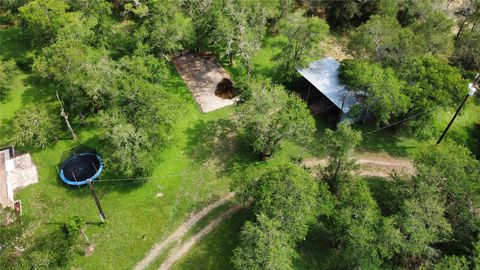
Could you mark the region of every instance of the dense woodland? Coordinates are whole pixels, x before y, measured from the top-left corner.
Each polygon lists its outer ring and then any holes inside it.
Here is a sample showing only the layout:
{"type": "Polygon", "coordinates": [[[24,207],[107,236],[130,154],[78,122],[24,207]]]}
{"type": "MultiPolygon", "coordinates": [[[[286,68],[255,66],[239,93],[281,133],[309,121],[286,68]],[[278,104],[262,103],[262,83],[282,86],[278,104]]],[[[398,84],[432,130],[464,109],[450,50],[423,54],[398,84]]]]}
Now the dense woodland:
{"type": "MultiPolygon", "coordinates": [[[[299,158],[292,156],[270,166],[245,168],[233,175],[230,188],[249,211],[247,220],[242,227],[237,245],[230,260],[235,269],[297,269],[294,263],[307,238],[311,250],[328,250],[328,256],[322,266],[331,269],[480,269],[480,148],[451,138],[434,147],[433,119],[439,111],[455,109],[467,93],[467,86],[480,68],[480,0],[382,0],[360,1],[292,0],[1,0],[0,5],[0,23],[3,28],[19,28],[32,53],[13,58],[0,57],[0,99],[12,91],[13,78],[20,72],[32,74],[30,78],[49,102],[31,104],[16,111],[10,126],[12,137],[2,138],[22,151],[35,153],[63,140],[79,141],[79,130],[94,129],[99,140],[98,151],[104,155],[108,177],[148,179],[153,173],[158,156],[177,139],[171,130],[185,113],[184,100],[172,91],[171,77],[175,75],[170,61],[173,56],[183,51],[199,52],[210,51],[228,68],[236,68],[235,83],[241,98],[235,106],[233,121],[234,131],[256,161],[267,161],[280,150],[285,142],[300,142],[325,153],[328,158],[328,166],[306,169],[299,158]],[[351,57],[341,62],[341,81],[363,99],[351,112],[353,118],[361,115],[361,121],[352,127],[344,123],[321,132],[305,102],[289,87],[300,79],[295,69],[326,54],[322,43],[332,36],[340,38],[351,57]],[[414,156],[415,176],[392,175],[387,179],[374,179],[378,184],[373,186],[357,173],[356,152],[363,140],[361,126],[367,124],[378,128],[394,125],[392,133],[402,131],[404,135],[424,142],[414,156]],[[275,38],[274,68],[267,73],[257,72],[254,59],[269,38],[275,38]]],[[[85,223],[83,218],[74,215],[53,231],[36,238],[31,235],[30,220],[2,210],[0,233],[0,269],[63,269],[78,255],[76,242],[85,223]]]]}

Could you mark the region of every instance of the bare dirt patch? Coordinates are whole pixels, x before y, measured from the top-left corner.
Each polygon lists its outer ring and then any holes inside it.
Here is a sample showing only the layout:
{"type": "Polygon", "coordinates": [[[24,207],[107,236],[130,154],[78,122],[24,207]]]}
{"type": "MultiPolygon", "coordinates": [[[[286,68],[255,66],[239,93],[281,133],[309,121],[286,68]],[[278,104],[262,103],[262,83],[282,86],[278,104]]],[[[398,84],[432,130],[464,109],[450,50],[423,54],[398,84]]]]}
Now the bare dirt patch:
{"type": "Polygon", "coordinates": [[[236,98],[223,98],[215,95],[215,92],[219,83],[224,79],[231,80],[230,76],[220,64],[214,56],[205,57],[205,54],[182,53],[172,59],[172,61],[182,78],[192,93],[196,101],[204,113],[208,112],[234,104],[236,102],[236,98]]]}
{"type": "MultiPolygon", "coordinates": [[[[360,165],[359,174],[362,176],[368,176],[387,177],[394,173],[404,175],[412,175],[416,172],[414,167],[411,161],[405,159],[392,157],[388,155],[369,152],[364,152],[360,154],[356,162],[360,165]]],[[[328,159],[308,158],[302,163],[307,167],[313,167],[318,165],[323,166],[328,166],[328,159]]]]}

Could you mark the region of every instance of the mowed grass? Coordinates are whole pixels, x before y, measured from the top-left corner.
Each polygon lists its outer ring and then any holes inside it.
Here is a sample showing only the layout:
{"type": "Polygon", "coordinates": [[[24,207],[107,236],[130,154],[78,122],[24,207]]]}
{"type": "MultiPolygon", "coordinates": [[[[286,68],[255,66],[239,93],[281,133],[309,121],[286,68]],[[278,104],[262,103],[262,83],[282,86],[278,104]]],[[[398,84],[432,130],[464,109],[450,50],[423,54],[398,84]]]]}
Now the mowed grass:
{"type": "MultiPolygon", "coordinates": [[[[174,265],[173,270],[208,269],[234,269],[230,259],[239,242],[241,229],[244,223],[250,216],[245,211],[233,215],[191,249],[187,255],[174,265]]],[[[431,138],[420,138],[414,137],[402,130],[396,132],[391,128],[374,132],[364,137],[359,150],[382,152],[395,156],[408,157],[412,158],[422,144],[434,144],[436,140],[441,134],[455,112],[453,109],[440,111],[435,114],[432,125],[431,138]]],[[[445,139],[451,139],[466,146],[472,151],[480,155],[480,104],[479,97],[471,98],[451,128],[445,139]]],[[[300,256],[294,260],[294,269],[304,270],[317,269],[335,269],[335,262],[329,261],[330,251],[322,231],[317,228],[313,227],[307,236],[306,240],[298,245],[297,250],[300,256]]],[[[326,128],[332,128],[324,119],[316,118],[318,133],[312,141],[303,146],[299,143],[285,142],[282,149],[274,155],[269,165],[271,166],[277,164],[293,155],[304,158],[313,156],[320,157],[324,156],[321,147],[322,134],[326,128]]],[[[274,56],[281,51],[274,45],[282,39],[274,36],[266,39],[264,46],[253,59],[253,74],[269,77],[274,76],[275,66],[274,56]]],[[[237,61],[236,65],[227,68],[233,76],[240,79],[246,74],[245,69],[237,61]]],[[[367,133],[382,128],[369,125],[355,125],[355,129],[367,133]]]]}
{"type": "Polygon", "coordinates": [[[224,221],[208,235],[204,238],[184,257],[173,266],[171,270],[199,270],[197,269],[208,270],[233,269],[231,258],[233,254],[233,251],[240,241],[239,236],[242,226],[251,214],[247,209],[243,209],[229,217],[224,221]]]}
{"type": "MultiPolygon", "coordinates": [[[[102,179],[95,186],[108,220],[104,226],[100,225],[97,209],[88,189],[68,187],[58,180],[57,167],[63,152],[76,145],[66,136],[44,150],[32,153],[39,172],[39,183],[28,187],[16,194],[16,199],[21,199],[25,216],[33,221],[28,233],[35,238],[56,229],[72,215],[82,216],[87,222],[86,234],[95,246],[95,252],[86,258],[80,251],[67,268],[78,267],[85,269],[130,269],[141,259],[154,243],[179,226],[189,214],[228,192],[229,180],[228,175],[233,169],[217,170],[209,161],[219,162],[219,158],[228,155],[216,155],[212,152],[202,153],[205,149],[202,145],[207,138],[203,136],[200,123],[218,123],[229,122],[233,108],[227,108],[208,114],[201,113],[183,82],[172,68],[172,78],[165,84],[166,88],[176,96],[180,112],[173,127],[169,144],[164,146],[162,151],[158,151],[157,162],[151,179],[144,184],[128,180],[102,179]]],[[[0,142],[9,141],[13,135],[10,130],[12,118],[17,110],[28,104],[41,105],[53,102],[50,89],[42,89],[40,85],[32,80],[32,75],[22,70],[15,79],[7,97],[0,101],[0,118],[2,129],[0,136],[0,142]]],[[[21,38],[17,28],[0,30],[2,44],[0,55],[6,58],[12,58],[18,61],[31,51],[21,38]]],[[[99,132],[96,128],[95,119],[90,119],[85,127],[74,126],[79,135],[79,142],[92,147],[100,146],[99,132]]],[[[233,166],[242,163],[248,163],[252,157],[248,155],[237,155],[226,165],[233,166]]]]}

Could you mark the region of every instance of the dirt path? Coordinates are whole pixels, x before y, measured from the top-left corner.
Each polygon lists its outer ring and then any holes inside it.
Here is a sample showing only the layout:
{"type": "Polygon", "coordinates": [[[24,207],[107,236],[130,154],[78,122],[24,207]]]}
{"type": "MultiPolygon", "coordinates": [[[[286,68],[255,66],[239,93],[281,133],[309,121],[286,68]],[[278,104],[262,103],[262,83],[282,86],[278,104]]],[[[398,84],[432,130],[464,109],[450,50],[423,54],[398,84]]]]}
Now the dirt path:
{"type": "MultiPolygon", "coordinates": [[[[360,175],[365,176],[371,176],[388,177],[393,171],[398,173],[410,175],[415,174],[415,169],[411,161],[399,158],[395,158],[385,154],[380,154],[369,152],[362,152],[358,158],[357,161],[360,166],[360,175]]],[[[165,239],[156,244],[144,258],[135,266],[134,270],[143,270],[155,260],[160,254],[164,250],[171,245],[181,240],[189,230],[193,228],[197,222],[213,210],[233,198],[234,193],[229,193],[228,195],[217,201],[209,205],[197,213],[193,215],[175,231],[165,239]]],[[[186,242],[173,249],[158,270],[168,270],[195,245],[200,240],[218,226],[221,222],[241,208],[241,205],[236,205],[224,212],[186,242]]],[[[318,165],[326,166],[328,162],[327,159],[309,158],[304,161],[304,166],[311,167],[318,165]]]]}
{"type": "MultiPolygon", "coordinates": [[[[359,174],[363,176],[370,176],[387,177],[393,172],[409,175],[413,175],[415,173],[415,169],[411,161],[404,159],[399,158],[395,158],[385,154],[381,154],[369,152],[364,152],[359,155],[357,162],[360,166],[359,174]]],[[[308,167],[312,167],[317,165],[326,166],[328,162],[327,159],[309,158],[304,160],[304,165],[308,167]]]]}
{"type": "Polygon", "coordinates": [[[186,221],[176,230],[165,239],[155,244],[145,257],[135,266],[134,270],[143,270],[155,260],[160,254],[163,251],[169,246],[174,243],[180,240],[198,221],[204,217],[214,209],[218,207],[234,197],[234,193],[229,193],[228,195],[222,198],[207,206],[198,212],[193,215],[186,221]]]}
{"type": "Polygon", "coordinates": [[[198,233],[189,239],[189,240],[173,250],[162,264],[157,270],[168,270],[194,246],[198,242],[205,236],[211,232],[214,229],[223,221],[234,213],[241,209],[243,207],[240,205],[235,205],[224,212],[214,220],[212,221],[198,233]]]}

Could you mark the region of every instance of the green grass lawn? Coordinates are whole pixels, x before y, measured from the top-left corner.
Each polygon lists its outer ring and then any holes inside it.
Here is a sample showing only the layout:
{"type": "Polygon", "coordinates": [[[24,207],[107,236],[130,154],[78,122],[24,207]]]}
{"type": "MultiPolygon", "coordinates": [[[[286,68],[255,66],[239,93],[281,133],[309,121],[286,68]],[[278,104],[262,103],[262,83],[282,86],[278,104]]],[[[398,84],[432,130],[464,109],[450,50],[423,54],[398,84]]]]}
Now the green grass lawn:
{"type": "Polygon", "coordinates": [[[184,257],[174,265],[173,270],[195,270],[200,269],[205,270],[234,269],[230,259],[233,255],[233,251],[239,242],[239,234],[244,223],[250,215],[249,211],[244,209],[234,214],[223,222],[213,231],[203,239],[184,257]]]}
{"type": "MultiPolygon", "coordinates": [[[[239,235],[242,226],[249,216],[246,211],[233,215],[197,244],[190,252],[174,265],[173,269],[178,270],[203,269],[232,269],[231,258],[233,252],[239,241],[239,235]]],[[[454,113],[454,109],[438,111],[435,115],[431,129],[432,138],[416,138],[401,130],[394,132],[391,128],[376,132],[364,137],[360,150],[383,152],[394,156],[413,157],[420,145],[427,143],[434,144],[436,139],[447,125],[454,113]]],[[[321,230],[312,227],[306,240],[298,245],[299,257],[294,260],[294,269],[304,270],[323,269],[335,269],[335,262],[329,261],[329,255],[328,244],[324,238],[321,230]]],[[[471,98],[462,112],[459,116],[447,135],[446,139],[452,139],[467,146],[474,152],[480,153],[480,127],[480,103],[478,98],[471,98]]],[[[309,146],[303,147],[298,144],[289,142],[284,143],[283,147],[273,158],[271,165],[275,164],[277,160],[283,160],[294,154],[302,157],[319,156],[323,155],[321,148],[321,134],[327,127],[331,127],[324,119],[317,118],[317,127],[319,134],[309,146]]],[[[268,37],[264,46],[254,58],[254,69],[253,73],[268,77],[272,76],[275,65],[273,58],[279,51],[275,46],[278,37],[268,37]]],[[[238,63],[232,67],[226,67],[234,78],[240,78],[245,75],[245,69],[238,63]]],[[[381,127],[367,125],[356,125],[355,128],[366,134],[381,127]]]]}
{"type": "MultiPolygon", "coordinates": [[[[241,139],[233,136],[235,129],[232,119],[234,110],[233,106],[206,114],[201,113],[193,98],[181,79],[172,68],[172,76],[165,85],[178,99],[181,113],[176,120],[172,130],[170,141],[158,155],[152,178],[147,183],[139,183],[102,178],[95,185],[108,220],[105,226],[101,226],[95,204],[87,188],[66,187],[57,177],[57,167],[63,152],[75,146],[74,142],[68,139],[68,133],[46,149],[32,153],[39,170],[39,183],[28,187],[16,194],[17,199],[21,199],[25,216],[33,220],[29,231],[36,238],[56,229],[71,216],[76,215],[83,217],[87,223],[86,234],[95,246],[95,252],[90,256],[85,256],[80,252],[72,260],[67,268],[78,267],[85,269],[130,269],[141,259],[154,243],[178,227],[189,214],[228,192],[231,176],[248,164],[258,161],[258,157],[249,153],[241,139]]],[[[0,142],[8,143],[13,135],[10,130],[11,121],[17,110],[28,104],[54,104],[53,90],[34,81],[27,68],[18,74],[8,94],[0,103],[0,142]]],[[[25,61],[33,52],[21,37],[21,33],[15,28],[0,30],[0,39],[5,46],[1,47],[0,55],[6,58],[12,58],[20,62],[25,61]]],[[[92,147],[99,146],[100,141],[95,119],[89,119],[85,126],[73,125],[79,136],[79,143],[92,147]]],[[[312,155],[311,151],[292,143],[286,143],[277,159],[288,158],[291,152],[301,156],[312,155]]]]}
{"type": "MultiPolygon", "coordinates": [[[[55,229],[69,217],[73,215],[82,216],[88,222],[86,234],[95,245],[95,252],[89,257],[79,255],[74,258],[69,267],[81,267],[85,269],[130,269],[151,248],[152,244],[174,229],[186,218],[187,214],[228,192],[229,179],[226,173],[210,166],[209,162],[217,161],[213,153],[197,153],[207,149],[202,145],[208,142],[202,133],[203,123],[212,123],[223,124],[222,119],[227,123],[233,108],[228,108],[208,114],[201,114],[188,90],[175,73],[168,82],[169,89],[181,102],[181,112],[173,128],[170,143],[158,156],[152,179],[146,183],[136,184],[131,181],[113,181],[97,182],[96,188],[108,220],[106,226],[98,226],[99,217],[94,202],[87,188],[69,188],[59,181],[56,167],[64,151],[75,145],[71,140],[60,140],[46,149],[32,154],[38,167],[40,178],[39,183],[28,187],[16,194],[17,198],[21,199],[25,216],[34,220],[30,231],[32,235],[39,236],[55,229]],[[162,193],[161,198],[155,195],[162,193]]],[[[0,142],[8,142],[12,135],[9,127],[16,110],[30,103],[51,103],[51,97],[47,96],[41,97],[42,90],[25,71],[20,71],[7,96],[1,100],[0,121],[1,131],[0,142]]],[[[18,61],[31,52],[20,36],[18,29],[11,28],[0,31],[1,48],[0,55],[6,58],[12,58],[18,61]]],[[[98,132],[95,128],[95,119],[91,119],[85,127],[76,128],[79,135],[79,142],[94,147],[99,144],[98,132]]],[[[249,161],[249,156],[238,155],[228,165],[249,161]]]]}
{"type": "MultiPolygon", "coordinates": [[[[64,151],[74,146],[72,140],[62,139],[44,150],[33,153],[34,159],[39,168],[40,182],[17,193],[17,198],[22,200],[24,214],[34,220],[30,233],[36,236],[52,231],[72,215],[82,216],[88,222],[86,234],[95,245],[95,252],[89,257],[79,254],[75,256],[67,268],[78,267],[85,269],[131,269],[157,241],[178,227],[189,214],[228,192],[232,175],[244,169],[245,165],[258,161],[257,157],[249,153],[242,141],[233,135],[236,129],[233,123],[234,106],[206,114],[201,113],[184,83],[172,68],[172,76],[165,86],[178,98],[181,111],[173,127],[170,142],[159,152],[151,180],[142,184],[105,178],[95,185],[108,220],[105,226],[98,225],[99,218],[94,202],[87,188],[68,188],[58,180],[56,167],[64,151]]],[[[249,213],[245,211],[234,215],[207,237],[176,265],[174,269],[231,269],[230,258],[232,251],[238,242],[238,233],[249,213]]],[[[33,80],[25,67],[16,77],[8,95],[0,101],[0,143],[7,142],[12,136],[9,126],[16,110],[28,104],[52,103],[51,90],[33,80]]],[[[411,155],[420,142],[416,139],[394,136],[386,130],[366,138],[362,146],[368,150],[383,151],[398,155],[411,155]]],[[[19,64],[28,63],[33,52],[16,28],[0,30],[0,56],[15,59],[19,64]]],[[[479,121],[480,106],[472,98],[448,136],[464,141],[472,147],[479,144],[469,138],[479,121]]],[[[320,135],[304,145],[287,141],[268,164],[274,165],[294,155],[303,157],[322,156],[320,135]]],[[[266,45],[254,60],[254,73],[270,76],[274,66],[272,57],[278,52],[274,45],[276,37],[266,40],[266,45]]],[[[100,145],[95,119],[89,119],[87,125],[80,127],[76,126],[80,142],[92,147],[100,145]]],[[[437,117],[439,131],[448,122],[451,112],[442,112],[437,117]]],[[[299,269],[315,269],[315,261],[306,259],[305,262],[295,262],[299,269]]],[[[228,68],[234,79],[243,75],[240,65],[228,68]]],[[[318,119],[319,126],[323,130],[327,125],[318,119]]],[[[305,251],[305,258],[312,257],[305,251]]]]}

